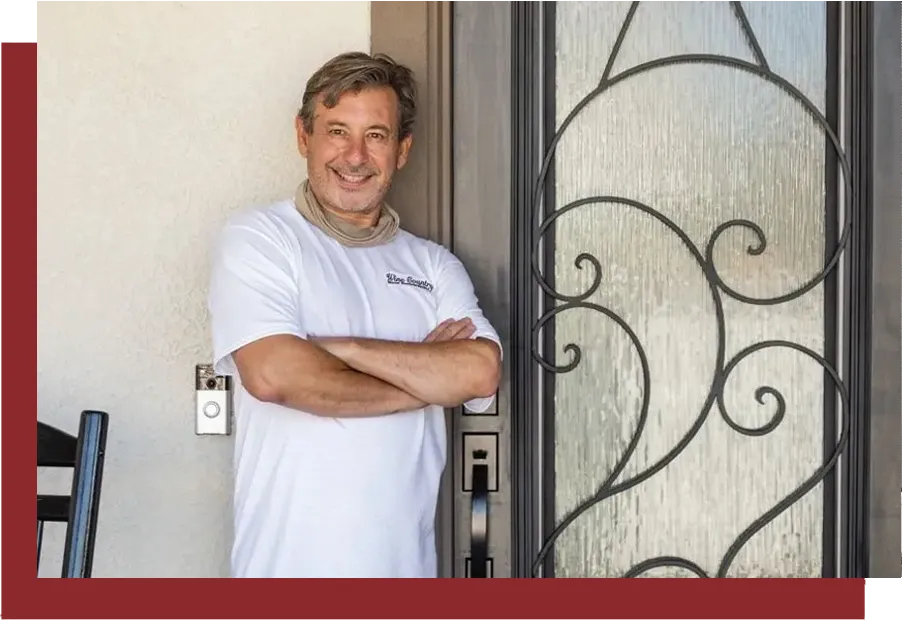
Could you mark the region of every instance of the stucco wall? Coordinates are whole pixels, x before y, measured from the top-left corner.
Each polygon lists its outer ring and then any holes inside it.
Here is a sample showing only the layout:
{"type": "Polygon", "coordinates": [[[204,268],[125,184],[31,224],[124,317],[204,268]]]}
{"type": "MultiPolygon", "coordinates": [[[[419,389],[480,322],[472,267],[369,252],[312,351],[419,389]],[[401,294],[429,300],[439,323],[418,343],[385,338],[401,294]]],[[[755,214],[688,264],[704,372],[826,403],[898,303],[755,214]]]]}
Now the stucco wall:
{"type": "MultiPolygon", "coordinates": [[[[369,50],[369,2],[227,3],[38,3],[39,106],[38,269],[38,419],[75,433],[81,409],[108,410],[111,422],[94,568],[95,577],[226,577],[231,530],[229,516],[232,437],[199,437],[194,434],[193,365],[211,361],[205,301],[210,242],[230,210],[287,196],[305,173],[294,143],[293,118],[307,77],[321,63],[341,50],[369,50]]],[[[59,576],[64,526],[49,524],[46,529],[41,576],[59,576]]],[[[40,492],[68,492],[68,477],[39,471],[40,492]]]]}

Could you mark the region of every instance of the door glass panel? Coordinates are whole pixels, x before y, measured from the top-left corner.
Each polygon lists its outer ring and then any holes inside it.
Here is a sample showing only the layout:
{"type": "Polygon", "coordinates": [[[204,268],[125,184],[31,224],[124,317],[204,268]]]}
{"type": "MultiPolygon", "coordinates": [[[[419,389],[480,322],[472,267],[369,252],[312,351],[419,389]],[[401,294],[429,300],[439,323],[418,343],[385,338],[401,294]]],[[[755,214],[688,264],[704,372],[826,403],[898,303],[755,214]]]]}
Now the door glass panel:
{"type": "MultiPolygon", "coordinates": [[[[599,286],[584,302],[607,308],[634,331],[647,360],[649,382],[646,394],[640,352],[614,318],[576,303],[554,316],[555,350],[544,357],[561,367],[573,360],[568,344],[578,345],[582,358],[573,370],[554,374],[554,514],[558,522],[594,494],[623,457],[638,428],[644,397],[648,399],[647,419],[636,448],[614,484],[633,479],[678,450],[671,462],[636,486],[597,503],[568,526],[554,546],[555,577],[621,576],[644,561],[669,555],[687,560],[644,572],[644,576],[693,576],[693,566],[714,577],[730,547],[745,529],[813,475],[824,461],[824,368],[800,351],[777,347],[753,352],[738,363],[725,382],[723,408],[736,425],[750,429],[766,426],[778,409],[778,396],[758,389],[769,385],[785,398],[785,417],[772,432],[751,437],[730,427],[717,404],[706,408],[716,372],[721,338],[715,294],[688,243],[702,256],[717,226],[737,218],[759,225],[767,244],[759,255],[747,251],[761,242],[750,227],[729,226],[714,244],[713,263],[725,284],[745,296],[766,299],[791,294],[821,273],[825,259],[825,165],[829,144],[822,126],[801,102],[771,80],[722,62],[661,65],[615,83],[588,103],[564,132],[554,157],[553,206],[560,213],[569,202],[592,197],[616,196],[642,204],[594,201],[561,214],[550,234],[554,242],[553,288],[563,295],[581,295],[592,287],[596,274],[590,260],[577,261],[582,252],[596,257],[602,270],[599,286]],[[678,445],[705,413],[707,417],[682,450],[678,445]]],[[[612,66],[611,77],[640,63],[678,54],[720,54],[755,63],[756,55],[729,3],[640,3],[612,66]]],[[[772,71],[790,81],[823,114],[826,95],[826,8],[823,2],[746,3],[745,16],[772,71]]],[[[630,2],[562,2],[556,8],[555,110],[557,127],[600,82],[630,2]]],[[[732,577],[821,576],[824,492],[820,483],[740,547],[726,572],[732,577]]],[[[717,291],[723,311],[722,366],[748,346],[771,340],[790,341],[823,355],[825,339],[824,288],[822,284],[784,303],[748,304],[717,291]]]]}

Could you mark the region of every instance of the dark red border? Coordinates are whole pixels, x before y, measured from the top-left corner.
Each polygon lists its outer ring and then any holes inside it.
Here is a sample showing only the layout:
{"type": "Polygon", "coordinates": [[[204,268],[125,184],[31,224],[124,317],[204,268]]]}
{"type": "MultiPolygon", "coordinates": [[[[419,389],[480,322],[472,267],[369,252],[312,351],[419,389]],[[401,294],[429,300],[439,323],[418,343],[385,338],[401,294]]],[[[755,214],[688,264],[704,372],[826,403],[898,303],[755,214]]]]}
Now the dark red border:
{"type": "Polygon", "coordinates": [[[2,48],[2,140],[3,296],[2,497],[3,501],[2,610],[3,618],[348,618],[557,618],[864,618],[864,580],[709,580],[615,579],[553,580],[241,580],[236,584],[219,579],[36,580],[34,507],[37,480],[29,463],[36,463],[36,361],[37,44],[3,44],[2,48]]]}

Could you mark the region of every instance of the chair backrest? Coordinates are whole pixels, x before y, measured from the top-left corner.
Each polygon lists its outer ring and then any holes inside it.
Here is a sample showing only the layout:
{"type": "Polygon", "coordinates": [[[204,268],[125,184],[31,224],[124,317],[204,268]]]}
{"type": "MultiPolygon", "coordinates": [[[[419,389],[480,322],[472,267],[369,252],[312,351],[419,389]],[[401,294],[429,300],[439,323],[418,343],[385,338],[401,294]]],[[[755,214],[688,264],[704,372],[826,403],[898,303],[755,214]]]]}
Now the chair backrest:
{"type": "Polygon", "coordinates": [[[67,524],[62,571],[62,578],[86,578],[91,576],[99,507],[109,417],[106,412],[89,410],[82,412],[77,436],[73,436],[45,423],[38,421],[38,467],[54,467],[73,468],[71,495],[43,495],[39,493],[37,497],[37,556],[38,570],[40,565],[44,522],[63,522],[67,524]]]}

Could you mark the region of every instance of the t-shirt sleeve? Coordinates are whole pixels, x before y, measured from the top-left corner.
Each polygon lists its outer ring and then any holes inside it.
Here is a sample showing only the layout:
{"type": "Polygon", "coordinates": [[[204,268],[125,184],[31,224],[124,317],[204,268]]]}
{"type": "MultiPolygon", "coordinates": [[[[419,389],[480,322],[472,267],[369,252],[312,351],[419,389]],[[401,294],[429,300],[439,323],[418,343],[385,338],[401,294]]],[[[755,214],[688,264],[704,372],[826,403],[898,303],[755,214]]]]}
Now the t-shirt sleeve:
{"type": "Polygon", "coordinates": [[[231,354],[241,347],[264,337],[281,334],[307,337],[300,322],[299,292],[289,251],[280,240],[275,230],[244,218],[228,223],[222,232],[213,252],[208,300],[215,371],[219,374],[237,374],[231,354]]]}
{"type": "MultiPolygon", "coordinates": [[[[450,319],[470,318],[476,329],[472,338],[485,338],[496,343],[503,354],[501,339],[482,311],[470,277],[461,261],[450,252],[442,248],[436,289],[438,305],[438,322],[450,319]]],[[[490,397],[473,399],[463,404],[468,410],[479,413],[487,410],[494,403],[495,395],[490,397]]]]}

